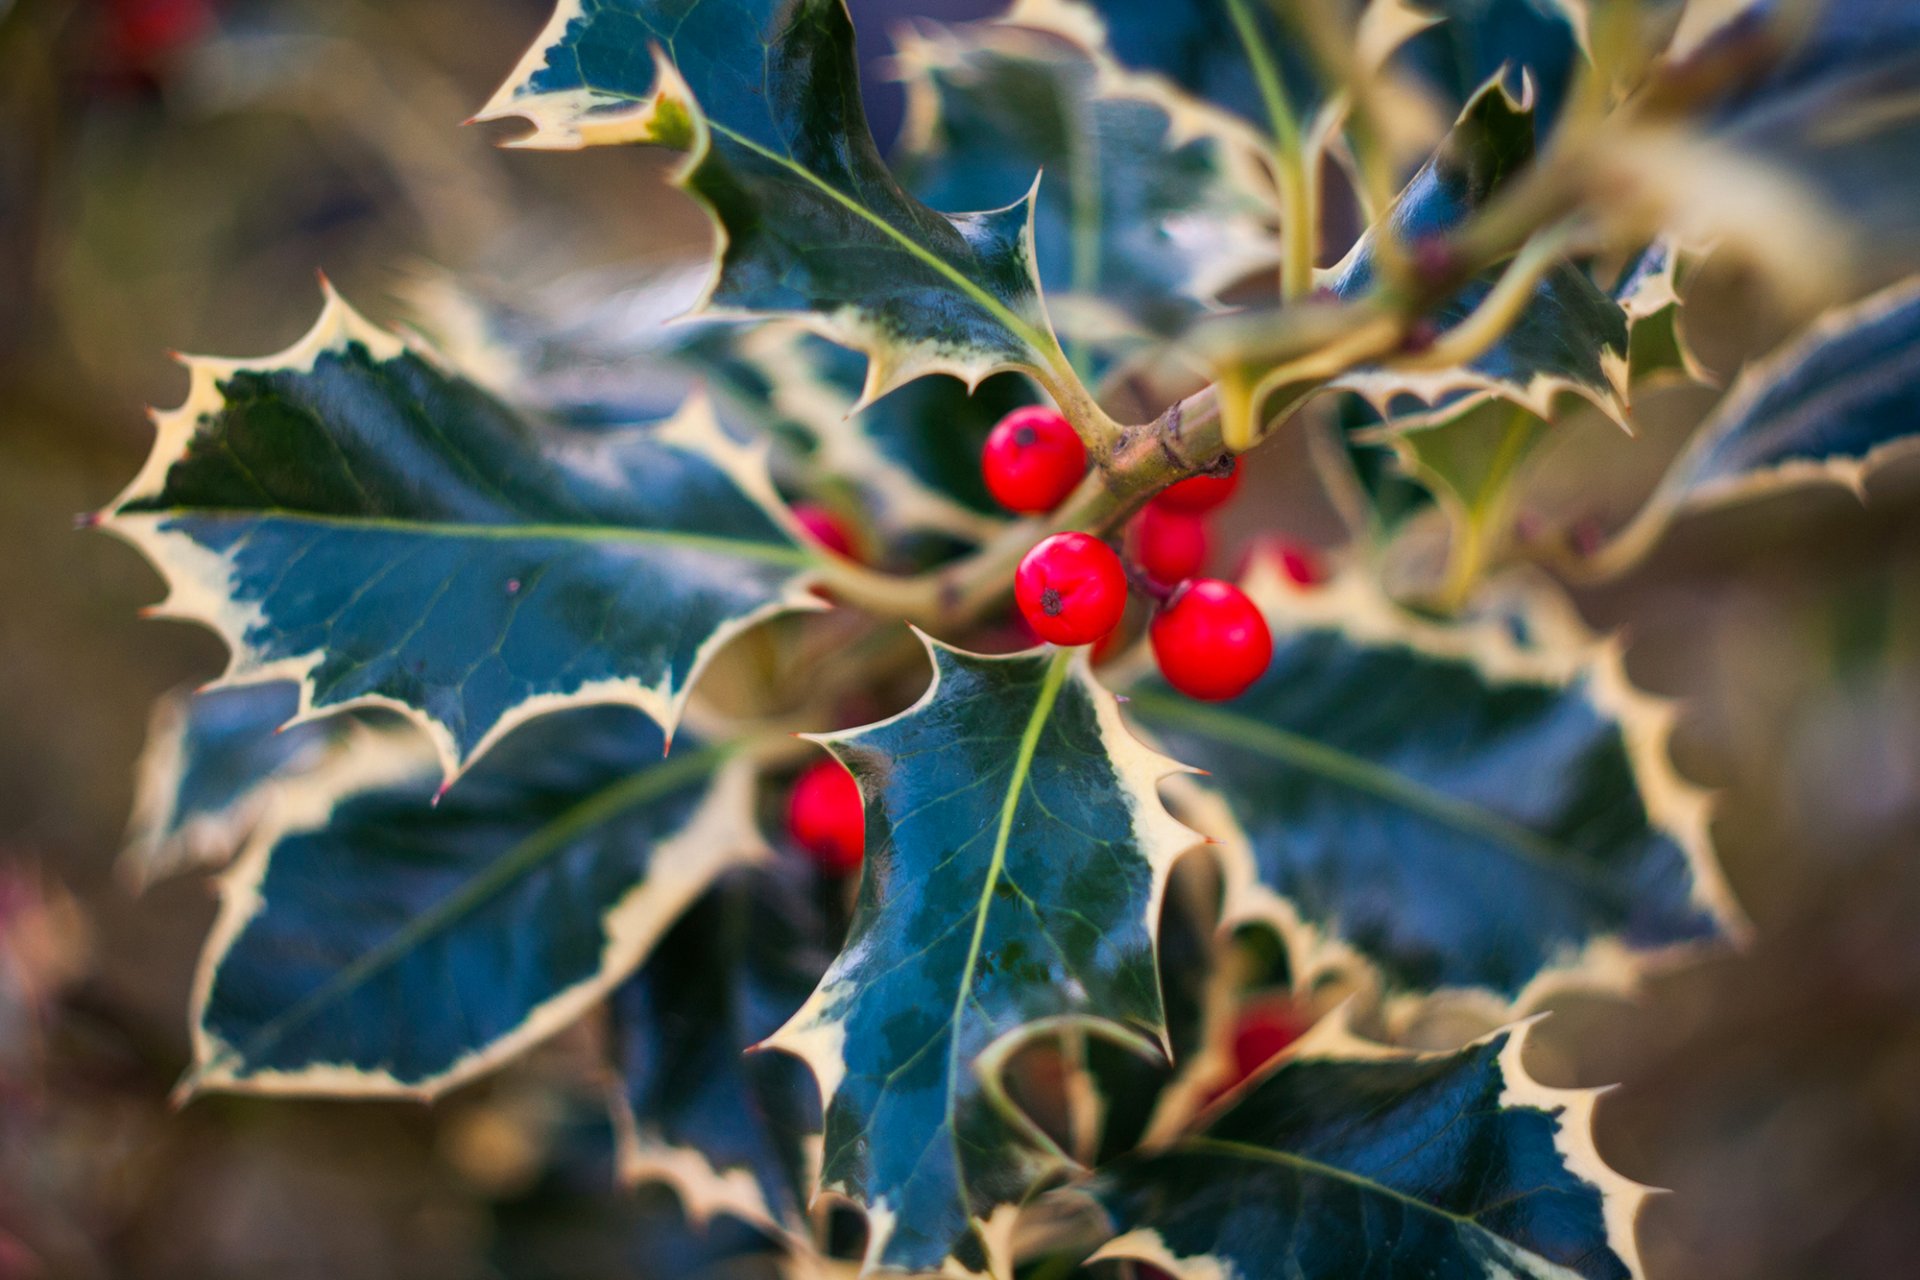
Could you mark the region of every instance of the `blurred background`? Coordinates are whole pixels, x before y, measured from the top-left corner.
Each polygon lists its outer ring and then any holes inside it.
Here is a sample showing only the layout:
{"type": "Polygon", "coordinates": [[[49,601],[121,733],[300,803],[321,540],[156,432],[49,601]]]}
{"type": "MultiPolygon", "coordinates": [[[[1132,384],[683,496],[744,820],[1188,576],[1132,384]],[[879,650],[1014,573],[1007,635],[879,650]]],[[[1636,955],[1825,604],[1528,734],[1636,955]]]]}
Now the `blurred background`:
{"type": "MultiPolygon", "coordinates": [[[[205,880],[168,881],[136,897],[113,874],[150,704],[166,690],[214,677],[225,657],[210,634],[136,616],[161,590],[134,552],[73,524],[112,497],[146,455],[146,405],[176,403],[186,387],[169,349],[262,355],[303,333],[318,306],[317,268],[377,320],[425,263],[509,285],[703,251],[707,228],[650,154],[498,152],[497,132],[461,127],[546,21],[548,0],[0,0],[0,777],[0,1278],[674,1276],[675,1260],[621,1252],[617,1205],[595,1188],[544,1185],[540,1157],[584,1083],[567,1040],[436,1107],[204,1099],[176,1112],[166,1098],[187,1059],[185,1006],[213,895],[205,880]]],[[[1600,1113],[1602,1152],[1627,1175],[1673,1190],[1647,1209],[1643,1243],[1652,1280],[1913,1276],[1920,1249],[1920,465],[1880,474],[1865,504],[1838,490],[1791,495],[1688,521],[1631,577],[1578,597],[1592,623],[1627,628],[1634,677],[1686,706],[1675,748],[1683,772],[1721,795],[1716,833],[1732,884],[1757,926],[1750,950],[1654,979],[1638,1001],[1570,1001],[1537,1037],[1536,1071],[1555,1084],[1621,1082],[1600,1113]]],[[[1610,525],[1628,514],[1714,395],[1697,387],[1653,394],[1632,441],[1595,422],[1571,422],[1529,488],[1539,507],[1610,525]]],[[[1709,268],[1696,288],[1690,329],[1708,365],[1725,375],[1791,325],[1748,280],[1709,268]]],[[[1242,513],[1297,536],[1331,540],[1337,527],[1295,453],[1261,454],[1242,513]]],[[[897,22],[978,16],[984,0],[855,0],[877,134],[898,129],[899,95],[880,72],[897,22]]]]}

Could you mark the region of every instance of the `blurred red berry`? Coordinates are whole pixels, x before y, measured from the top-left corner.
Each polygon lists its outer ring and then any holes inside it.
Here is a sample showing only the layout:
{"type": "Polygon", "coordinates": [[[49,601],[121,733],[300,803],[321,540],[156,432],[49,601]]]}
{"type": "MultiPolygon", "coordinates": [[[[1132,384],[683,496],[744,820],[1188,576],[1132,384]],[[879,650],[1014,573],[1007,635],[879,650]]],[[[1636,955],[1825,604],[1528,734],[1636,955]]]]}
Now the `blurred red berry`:
{"type": "Polygon", "coordinates": [[[812,540],[826,549],[849,559],[856,558],[853,539],[849,528],[836,514],[818,504],[802,503],[792,507],[794,516],[812,540]]]}
{"type": "Polygon", "coordinates": [[[1206,520],[1202,517],[1150,504],[1134,519],[1132,527],[1132,552],[1135,562],[1155,581],[1170,587],[1201,573],[1208,557],[1210,540],[1206,520]]]}
{"type": "Polygon", "coordinates": [[[1010,511],[1030,514],[1050,512],[1073,491],[1085,473],[1087,462],[1084,445],[1065,418],[1051,407],[1031,406],[1010,412],[993,428],[984,446],[982,461],[984,481],[992,496],[1010,511]]]}
{"type": "Polygon", "coordinates": [[[1275,549],[1276,558],[1284,575],[1296,586],[1310,588],[1322,585],[1328,578],[1325,562],[1316,550],[1303,544],[1282,541],[1275,549]]]}
{"type": "Polygon", "coordinates": [[[1127,596],[1125,572],[1117,555],[1107,544],[1082,532],[1055,533],[1034,546],[1022,560],[1015,573],[1015,599],[1026,621],[1040,637],[1056,645],[1075,646],[1091,643],[1110,631],[1123,617],[1127,596]]]}
{"type": "Polygon", "coordinates": [[[1164,490],[1153,499],[1153,504],[1165,510],[1190,514],[1196,514],[1209,511],[1223,504],[1232,496],[1239,482],[1238,458],[1230,460],[1227,470],[1220,474],[1195,476],[1175,483],[1164,490]]]}
{"type": "Polygon", "coordinates": [[[1199,700],[1216,701],[1237,697],[1264,674],[1273,653],[1269,628],[1255,605],[1238,587],[1215,579],[1202,579],[1189,582],[1163,607],[1150,626],[1149,637],[1161,673],[1177,689],[1199,700]]]}
{"type": "Polygon", "coordinates": [[[1240,1012],[1233,1031],[1232,1048],[1235,1064],[1236,1082],[1246,1079],[1301,1037],[1311,1027],[1311,1022],[1292,1001],[1284,998],[1267,998],[1249,1002],[1240,1012]]]}
{"type": "Polygon", "coordinates": [[[843,875],[859,869],[864,855],[864,811],[859,789],[850,772],[835,759],[826,759],[809,766],[796,781],[789,798],[788,825],[790,834],[827,874],[843,875]]]}

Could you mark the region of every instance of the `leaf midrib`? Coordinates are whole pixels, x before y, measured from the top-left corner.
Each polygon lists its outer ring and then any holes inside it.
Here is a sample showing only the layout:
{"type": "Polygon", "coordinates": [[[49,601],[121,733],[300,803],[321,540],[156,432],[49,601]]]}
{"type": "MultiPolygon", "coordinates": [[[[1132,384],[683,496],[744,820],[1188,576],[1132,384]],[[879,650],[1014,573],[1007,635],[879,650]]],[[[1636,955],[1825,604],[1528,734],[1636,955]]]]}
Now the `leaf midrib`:
{"type": "Polygon", "coordinates": [[[182,1087],[191,1088],[222,1067],[250,1062],[429,939],[473,911],[557,854],[582,833],[715,770],[729,755],[728,747],[710,747],[671,759],[595,791],[509,849],[461,887],[420,914],[382,942],[342,968],[302,1000],[268,1022],[238,1046],[226,1046],[190,1074],[182,1087]]]}
{"type": "Polygon", "coordinates": [[[1230,745],[1247,748],[1347,787],[1367,793],[1462,832],[1490,839],[1547,871],[1581,881],[1595,889],[1612,892],[1574,849],[1550,840],[1494,812],[1466,802],[1330,744],[1223,710],[1198,706],[1185,699],[1144,690],[1130,694],[1131,705],[1146,716],[1170,721],[1230,745]]]}
{"type": "Polygon", "coordinates": [[[600,544],[658,545],[719,553],[778,564],[807,565],[814,559],[804,548],[708,534],[607,525],[532,523],[522,524],[416,521],[385,517],[324,515],[283,508],[170,507],[150,510],[136,509],[117,512],[120,518],[150,517],[162,520],[181,519],[254,521],[270,519],[357,531],[500,541],[566,541],[600,544]]]}

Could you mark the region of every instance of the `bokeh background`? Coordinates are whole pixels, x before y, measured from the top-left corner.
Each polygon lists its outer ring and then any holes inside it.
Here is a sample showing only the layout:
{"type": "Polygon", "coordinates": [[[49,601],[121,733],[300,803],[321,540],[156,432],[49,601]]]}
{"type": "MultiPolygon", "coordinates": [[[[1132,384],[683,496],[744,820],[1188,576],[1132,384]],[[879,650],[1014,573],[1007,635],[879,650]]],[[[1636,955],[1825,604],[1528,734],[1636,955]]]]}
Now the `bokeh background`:
{"type": "MultiPolygon", "coordinates": [[[[318,305],[317,267],[376,319],[426,263],[513,286],[701,251],[707,229],[647,153],[509,154],[486,129],[460,127],[544,23],[548,0],[0,0],[0,1278],[671,1277],[676,1263],[621,1247],[619,1204],[595,1188],[544,1185],[541,1152],[564,1132],[586,1055],[566,1039],[436,1107],[204,1099],[176,1112],[166,1099],[187,1058],[185,1006],[212,891],[191,878],[134,895],[113,875],[149,706],[161,692],[216,675],[224,656],[210,635],[136,616],[160,594],[158,579],[125,547],[74,526],[134,473],[150,439],[143,406],[176,402],[186,384],[168,349],[260,355],[303,332],[318,305]]],[[[1535,1070],[1556,1084],[1621,1082],[1600,1110],[1601,1150],[1629,1176],[1672,1189],[1647,1210],[1643,1241],[1651,1280],[1912,1277],[1920,1266],[1920,465],[1877,476],[1864,503],[1835,489],[1789,496],[1686,522],[1630,577],[1577,597],[1591,622],[1626,628],[1634,677],[1685,704],[1675,752],[1684,772],[1720,794],[1715,830],[1731,882],[1757,927],[1751,948],[1652,981],[1639,999],[1569,1001],[1536,1037],[1535,1070]]],[[[1571,422],[1529,488],[1538,509],[1606,525],[1624,518],[1714,396],[1678,388],[1649,398],[1633,441],[1595,422],[1571,422]]],[[[1792,324],[1750,280],[1709,268],[1692,301],[1692,332],[1708,364],[1725,374],[1781,338],[1792,324]]],[[[1337,528],[1296,453],[1262,454],[1238,519],[1326,541],[1337,528]]],[[[894,23],[984,13],[978,0],[856,0],[877,134],[896,130],[900,101],[882,66],[894,23]]]]}

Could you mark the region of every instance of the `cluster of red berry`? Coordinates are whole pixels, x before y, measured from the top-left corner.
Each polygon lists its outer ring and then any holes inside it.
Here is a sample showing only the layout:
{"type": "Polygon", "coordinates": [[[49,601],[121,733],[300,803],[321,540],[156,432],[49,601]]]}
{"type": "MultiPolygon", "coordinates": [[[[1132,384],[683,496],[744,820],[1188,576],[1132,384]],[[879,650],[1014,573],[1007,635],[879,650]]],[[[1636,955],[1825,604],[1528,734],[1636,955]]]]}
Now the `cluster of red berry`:
{"type": "MultiPolygon", "coordinates": [[[[1196,699],[1221,700],[1237,697],[1263,675],[1272,657],[1272,637],[1263,616],[1243,591],[1228,582],[1199,576],[1212,544],[1207,517],[1231,497],[1238,485],[1237,463],[1223,471],[1176,482],[1154,497],[1130,525],[1125,545],[1141,586],[1159,602],[1147,634],[1160,671],[1171,685],[1196,699]]],[[[1127,565],[1107,542],[1081,532],[1064,532],[1042,539],[1021,559],[1014,582],[1016,604],[1032,632],[1043,641],[1063,646],[1100,645],[1116,636],[1130,595],[1127,565]]],[[[1041,514],[1056,509],[1078,487],[1087,469],[1086,449],[1067,420],[1053,408],[1031,405],[1006,415],[990,433],[983,450],[983,479],[994,498],[1014,513],[1041,514]]],[[[858,788],[839,762],[824,759],[801,774],[789,798],[788,830],[828,873],[846,874],[860,867],[864,846],[864,816],[858,788]]],[[[855,556],[855,541],[846,524],[822,507],[801,503],[794,512],[813,540],[841,556],[855,556]]],[[[1318,570],[1297,547],[1281,551],[1288,575],[1306,586],[1318,580],[1318,570]]]]}
{"type": "MultiPolygon", "coordinates": [[[[1237,697],[1264,673],[1272,655],[1271,633],[1257,608],[1240,589],[1224,581],[1197,576],[1207,559],[1210,539],[1206,516],[1230,497],[1238,484],[1237,464],[1221,472],[1180,481],[1157,495],[1131,524],[1128,551],[1150,593],[1164,596],[1149,629],[1149,640],[1163,676],[1184,693],[1207,701],[1237,697]]],[[[1128,598],[1128,573],[1119,555],[1106,543],[1082,532],[1065,532],[1043,539],[1023,558],[1015,577],[1015,601],[1033,632],[1050,643],[1075,646],[1100,642],[1120,624],[1128,598]]],[[[1054,409],[1035,406],[1007,415],[987,438],[982,465],[988,490],[1005,506],[1019,513],[1041,513],[1055,509],[1080,482],[1088,464],[1084,447],[1068,421],[1054,409]]]]}

